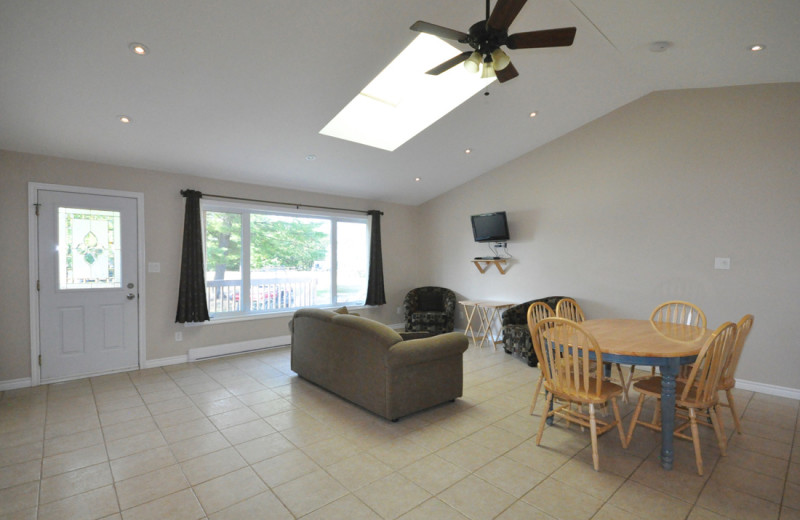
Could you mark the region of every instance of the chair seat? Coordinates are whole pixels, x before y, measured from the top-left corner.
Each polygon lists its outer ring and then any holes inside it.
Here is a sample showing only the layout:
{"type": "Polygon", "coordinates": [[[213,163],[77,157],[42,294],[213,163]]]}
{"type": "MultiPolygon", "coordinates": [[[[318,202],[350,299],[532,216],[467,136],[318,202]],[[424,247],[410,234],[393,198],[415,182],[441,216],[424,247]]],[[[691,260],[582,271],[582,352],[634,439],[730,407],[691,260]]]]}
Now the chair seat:
{"type": "Polygon", "coordinates": [[[729,379],[723,379],[720,383],[718,389],[724,391],[730,390],[734,388],[736,384],[736,380],[733,378],[727,378],[729,379]]]}
{"type": "MultiPolygon", "coordinates": [[[[606,380],[602,380],[599,394],[584,392],[566,392],[562,390],[554,393],[545,380],[544,385],[545,389],[573,402],[587,404],[601,404],[607,402],[610,398],[620,396],[624,391],[623,387],[615,383],[606,380]]],[[[589,387],[594,389],[596,384],[596,378],[589,378],[589,387]]]]}
{"type": "MultiPolygon", "coordinates": [[[[712,401],[706,402],[698,402],[698,397],[696,391],[696,387],[691,388],[685,400],[681,399],[683,393],[686,385],[685,381],[676,381],[675,396],[676,394],[676,405],[682,407],[701,407],[708,408],[714,406],[717,402],[716,393],[712,394],[716,397],[712,401]]],[[[643,393],[652,397],[661,398],[661,390],[662,380],[661,376],[656,376],[647,378],[634,383],[634,387],[639,393],[643,393]]]]}

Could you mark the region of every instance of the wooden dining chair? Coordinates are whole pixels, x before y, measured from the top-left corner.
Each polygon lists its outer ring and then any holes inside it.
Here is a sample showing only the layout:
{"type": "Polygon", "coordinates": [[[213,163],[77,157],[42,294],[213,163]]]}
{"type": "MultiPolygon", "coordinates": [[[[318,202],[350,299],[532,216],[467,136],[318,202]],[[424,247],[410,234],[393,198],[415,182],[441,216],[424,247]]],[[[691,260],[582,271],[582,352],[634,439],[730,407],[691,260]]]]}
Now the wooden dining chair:
{"type": "MultiPolygon", "coordinates": [[[[562,298],[557,304],[555,314],[555,316],[565,318],[578,323],[581,323],[586,320],[585,314],[579,304],[573,298],[562,298]]],[[[620,364],[618,362],[616,365],[620,380],[623,386],[623,401],[627,403],[628,401],[627,390],[624,386],[625,380],[620,364]]],[[[592,370],[595,370],[596,365],[592,361],[592,370]]]]}
{"type": "Polygon", "coordinates": [[[585,321],[585,314],[577,302],[571,298],[563,298],[556,304],[555,316],[565,318],[578,323],[585,321]]]}
{"type": "MultiPolygon", "coordinates": [[[[661,304],[654,309],[650,317],[650,321],[655,324],[662,323],[669,323],[689,325],[697,327],[702,329],[706,328],[706,317],[702,310],[694,304],[683,301],[669,301],[661,304]]],[[[633,377],[637,365],[631,365],[628,378],[623,383],[627,395],[633,382],[649,376],[633,377]]],[[[655,366],[651,370],[650,378],[655,375],[655,366]]]]}
{"type": "Polygon", "coordinates": [[[599,471],[599,456],[596,437],[615,427],[617,427],[623,448],[627,448],[627,442],[622,426],[619,409],[616,399],[623,391],[622,387],[614,383],[595,377],[590,372],[588,360],[595,358],[599,366],[602,362],[602,355],[595,338],[578,323],[564,318],[553,317],[541,319],[532,331],[534,347],[544,379],[544,386],[547,391],[546,406],[539,427],[536,444],[540,444],[547,419],[555,416],[590,429],[594,470],[599,471]],[[614,412],[614,421],[607,422],[597,418],[595,412],[595,406],[605,405],[610,401],[614,412]],[[588,416],[583,412],[581,407],[573,408],[573,404],[588,405],[589,412],[588,416]],[[560,405],[554,406],[554,399],[561,401],[560,405]]]}
{"type": "MultiPolygon", "coordinates": [[[[533,338],[534,329],[538,322],[545,318],[549,318],[554,316],[554,311],[546,302],[535,302],[529,306],[527,314],[527,321],[529,329],[531,333],[531,338],[533,338]]],[[[543,375],[543,367],[539,366],[540,371],[531,405],[529,410],[529,414],[532,415],[536,405],[539,396],[542,391],[543,375]]]]}
{"type": "Polygon", "coordinates": [[[754,321],[754,316],[748,313],[737,322],[737,329],[734,349],[724,369],[718,390],[725,392],[727,402],[720,401],[720,406],[724,406],[730,408],[737,433],[741,435],[742,431],[740,421],[735,406],[732,390],[735,386],[735,373],[742,353],[743,347],[754,321]]]}
{"type": "MultiPolygon", "coordinates": [[[[674,436],[693,441],[697,469],[699,475],[703,475],[703,470],[697,416],[708,411],[707,416],[713,426],[722,456],[726,454],[726,443],[719,409],[718,388],[726,367],[729,363],[734,351],[736,340],[736,325],[730,322],[726,322],[714,331],[702,348],[696,359],[688,378],[684,381],[676,381],[676,409],[685,411],[688,419],[674,428],[674,436]],[[683,433],[688,427],[691,431],[691,436],[683,433]]],[[[630,443],[636,426],[641,425],[660,432],[661,424],[654,418],[653,422],[645,422],[639,420],[645,398],[650,397],[656,398],[656,408],[660,408],[661,386],[661,376],[652,376],[636,382],[633,386],[640,394],[628,431],[626,442],[630,443]]]]}

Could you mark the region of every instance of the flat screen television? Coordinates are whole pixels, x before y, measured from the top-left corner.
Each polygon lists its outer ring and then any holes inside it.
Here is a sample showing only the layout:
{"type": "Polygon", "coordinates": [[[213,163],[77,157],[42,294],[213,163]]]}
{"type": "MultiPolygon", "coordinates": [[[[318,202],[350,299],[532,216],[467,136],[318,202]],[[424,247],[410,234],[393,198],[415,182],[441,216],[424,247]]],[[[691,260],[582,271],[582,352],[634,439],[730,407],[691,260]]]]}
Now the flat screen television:
{"type": "Polygon", "coordinates": [[[471,216],[471,220],[474,239],[477,242],[486,242],[505,241],[509,240],[509,234],[505,210],[500,212],[486,213],[471,216]]]}

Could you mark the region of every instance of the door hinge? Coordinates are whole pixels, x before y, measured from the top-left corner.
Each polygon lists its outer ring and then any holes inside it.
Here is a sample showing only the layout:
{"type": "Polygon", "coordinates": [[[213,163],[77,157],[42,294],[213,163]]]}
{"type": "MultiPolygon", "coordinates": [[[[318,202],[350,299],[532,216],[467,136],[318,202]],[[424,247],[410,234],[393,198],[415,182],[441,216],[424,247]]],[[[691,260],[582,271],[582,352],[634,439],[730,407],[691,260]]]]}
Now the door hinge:
{"type": "Polygon", "coordinates": [[[40,280],[37,280],[36,285],[36,290],[39,291],[40,291],[40,280]]]}
{"type": "Polygon", "coordinates": [[[42,365],[42,357],[40,354],[38,357],[38,363],[41,368],[42,365]]]}
{"type": "Polygon", "coordinates": [[[35,211],[35,215],[38,216],[40,215],[39,211],[41,204],[42,203],[34,203],[35,211]]]}

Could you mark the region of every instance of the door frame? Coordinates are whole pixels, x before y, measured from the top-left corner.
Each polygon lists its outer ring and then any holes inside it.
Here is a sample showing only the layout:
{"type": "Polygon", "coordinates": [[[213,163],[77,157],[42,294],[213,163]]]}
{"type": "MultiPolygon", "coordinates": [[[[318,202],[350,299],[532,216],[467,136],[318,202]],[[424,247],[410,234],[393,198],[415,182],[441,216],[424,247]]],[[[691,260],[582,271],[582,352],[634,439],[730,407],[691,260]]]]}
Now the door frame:
{"type": "MultiPolygon", "coordinates": [[[[39,364],[39,357],[41,350],[39,331],[40,322],[39,309],[39,293],[37,289],[39,263],[38,252],[38,225],[36,212],[37,194],[39,190],[57,191],[82,194],[131,198],[137,201],[137,249],[138,270],[137,274],[139,297],[137,301],[138,325],[138,362],[140,370],[146,366],[146,324],[145,313],[146,305],[145,276],[145,240],[144,217],[144,193],[86,187],[28,182],[29,262],[29,282],[31,357],[31,386],[38,386],[41,382],[41,372],[39,364]]],[[[101,374],[86,374],[80,378],[101,374]]],[[[63,380],[77,379],[72,377],[63,380]]]]}

